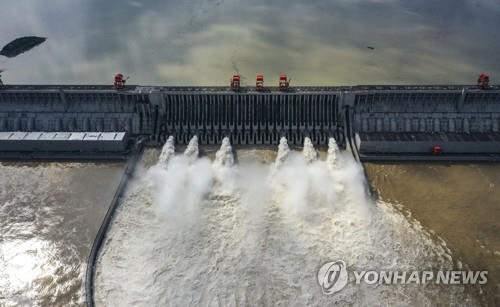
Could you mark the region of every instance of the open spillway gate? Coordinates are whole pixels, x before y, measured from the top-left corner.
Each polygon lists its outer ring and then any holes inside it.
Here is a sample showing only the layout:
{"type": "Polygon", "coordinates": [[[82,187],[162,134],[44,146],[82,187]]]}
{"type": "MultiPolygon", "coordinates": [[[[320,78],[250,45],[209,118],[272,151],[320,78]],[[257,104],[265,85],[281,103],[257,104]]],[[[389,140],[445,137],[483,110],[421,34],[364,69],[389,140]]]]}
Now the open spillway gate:
{"type": "Polygon", "coordinates": [[[198,135],[200,144],[219,144],[224,136],[228,136],[234,145],[276,145],[284,135],[292,145],[302,144],[305,136],[310,137],[314,144],[320,146],[326,145],[329,137],[334,137],[341,148],[348,146],[364,158],[382,159],[386,157],[417,155],[430,156],[432,151],[437,148],[444,154],[488,155],[500,153],[500,87],[492,87],[486,90],[481,90],[474,86],[363,86],[341,87],[292,87],[285,91],[270,87],[258,92],[253,88],[243,88],[236,92],[226,87],[192,87],[130,86],[117,90],[110,86],[84,85],[80,86],[60,85],[11,85],[0,88],[0,132],[127,132],[131,139],[145,139],[148,144],[161,145],[169,135],[174,135],[178,144],[186,144],[193,135],[198,135]]]}
{"type": "Polygon", "coordinates": [[[162,142],[169,135],[174,135],[178,143],[187,143],[192,135],[198,135],[199,141],[203,144],[220,144],[223,137],[228,136],[233,144],[278,144],[281,137],[285,136],[290,144],[302,144],[304,137],[308,136],[316,144],[326,145],[329,137],[334,137],[342,143],[343,137],[343,127],[339,107],[338,93],[333,92],[317,93],[298,93],[294,94],[286,93],[221,93],[217,94],[206,92],[197,93],[175,92],[167,92],[160,95],[158,104],[159,120],[159,127],[158,136],[162,142]]]}

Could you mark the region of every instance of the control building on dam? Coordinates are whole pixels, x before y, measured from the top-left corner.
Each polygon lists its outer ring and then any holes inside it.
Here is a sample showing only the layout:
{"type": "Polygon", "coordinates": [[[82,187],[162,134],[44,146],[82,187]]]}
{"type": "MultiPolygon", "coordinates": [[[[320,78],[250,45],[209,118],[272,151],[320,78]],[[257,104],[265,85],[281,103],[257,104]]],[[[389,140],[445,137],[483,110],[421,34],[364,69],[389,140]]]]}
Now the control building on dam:
{"type": "Polygon", "coordinates": [[[76,86],[11,85],[0,88],[0,132],[126,132],[129,139],[145,139],[151,144],[162,144],[168,135],[174,135],[177,143],[186,144],[193,135],[197,135],[201,144],[217,144],[227,135],[235,145],[255,145],[278,144],[281,137],[285,136],[290,144],[299,145],[307,135],[317,146],[326,145],[330,137],[334,137],[342,148],[348,147],[362,157],[374,157],[412,155],[430,156],[461,155],[492,155],[500,153],[500,88],[493,86],[483,90],[473,86],[363,86],[341,87],[290,87],[285,90],[273,87],[258,91],[254,88],[241,87],[237,91],[226,87],[196,87],[126,86],[118,90],[110,86],[76,86]]]}

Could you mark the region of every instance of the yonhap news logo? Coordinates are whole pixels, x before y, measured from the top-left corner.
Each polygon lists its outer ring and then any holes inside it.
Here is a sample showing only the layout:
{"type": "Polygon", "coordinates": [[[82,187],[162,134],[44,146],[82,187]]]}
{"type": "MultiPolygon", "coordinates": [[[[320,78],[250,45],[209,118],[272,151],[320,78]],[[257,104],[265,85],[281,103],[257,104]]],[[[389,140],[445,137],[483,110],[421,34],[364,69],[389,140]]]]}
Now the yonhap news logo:
{"type": "Polygon", "coordinates": [[[324,294],[329,295],[339,291],[343,289],[346,285],[348,281],[348,275],[345,261],[340,260],[328,262],[322,265],[318,271],[318,281],[321,287],[324,294]]]}
{"type": "Polygon", "coordinates": [[[354,283],[358,286],[361,282],[371,285],[413,284],[424,285],[432,283],[446,285],[474,284],[478,284],[482,285],[487,283],[487,279],[488,271],[416,271],[366,270],[348,270],[346,263],[342,260],[325,262],[318,270],[317,275],[318,282],[324,294],[330,295],[340,291],[346,286],[349,280],[349,274],[352,274],[354,283]]]}

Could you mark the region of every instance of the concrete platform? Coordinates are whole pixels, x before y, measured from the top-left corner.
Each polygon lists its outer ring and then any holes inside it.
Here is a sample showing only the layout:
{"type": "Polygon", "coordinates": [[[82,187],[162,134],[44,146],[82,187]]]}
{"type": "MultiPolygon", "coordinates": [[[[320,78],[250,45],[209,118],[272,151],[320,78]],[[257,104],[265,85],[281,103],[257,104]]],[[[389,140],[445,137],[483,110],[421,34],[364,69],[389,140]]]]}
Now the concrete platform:
{"type": "Polygon", "coordinates": [[[125,132],[0,132],[0,153],[10,153],[19,152],[23,153],[30,152],[35,152],[39,154],[59,152],[59,153],[97,152],[122,152],[126,150],[128,142],[128,134],[125,132]]]}
{"type": "Polygon", "coordinates": [[[439,145],[442,149],[442,154],[438,157],[432,159],[444,159],[442,157],[470,159],[472,155],[484,158],[495,156],[500,154],[500,133],[403,133],[361,133],[357,135],[359,151],[361,156],[368,157],[368,156],[380,158],[384,156],[392,159],[397,155],[401,155],[403,160],[407,158],[404,156],[413,156],[420,159],[429,159],[433,157],[431,153],[433,146],[439,145]]]}

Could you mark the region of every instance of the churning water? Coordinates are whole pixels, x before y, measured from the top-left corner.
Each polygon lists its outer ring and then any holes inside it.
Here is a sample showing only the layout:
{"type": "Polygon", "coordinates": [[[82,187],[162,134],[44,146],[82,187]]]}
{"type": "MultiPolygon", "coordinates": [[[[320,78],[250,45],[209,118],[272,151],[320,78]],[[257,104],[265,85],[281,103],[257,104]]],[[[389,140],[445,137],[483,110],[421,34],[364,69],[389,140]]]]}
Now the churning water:
{"type": "Polygon", "coordinates": [[[390,204],[371,200],[367,193],[362,169],[349,155],[339,151],[334,139],[330,140],[326,159],[321,159],[309,139],[305,140],[303,151],[298,153],[288,147],[286,139],[282,139],[274,162],[267,162],[259,150],[239,152],[236,160],[228,138],[224,140],[213,161],[199,155],[197,139],[193,138],[183,154],[175,154],[174,139],[169,138],[163,149],[157,164],[140,172],[117,213],[100,256],[96,280],[96,303],[101,306],[312,306],[337,304],[370,306],[385,305],[391,306],[468,305],[478,304],[471,290],[461,286],[419,285],[356,285],[352,278],[344,289],[334,295],[324,295],[317,281],[317,269],[328,260],[344,260],[350,270],[426,270],[453,269],[454,263],[447,246],[432,237],[416,222],[405,217],[390,204]]]}

